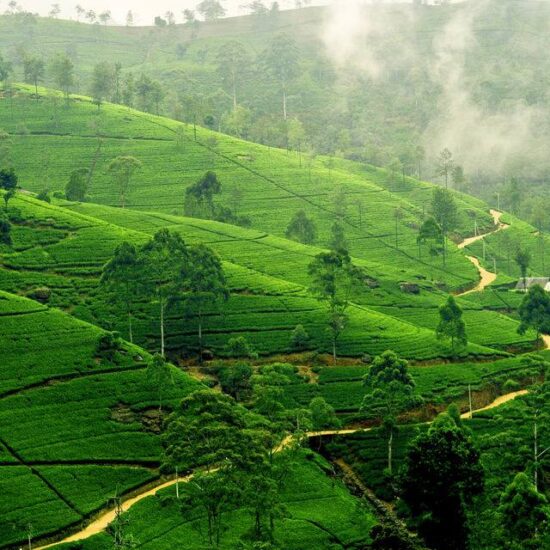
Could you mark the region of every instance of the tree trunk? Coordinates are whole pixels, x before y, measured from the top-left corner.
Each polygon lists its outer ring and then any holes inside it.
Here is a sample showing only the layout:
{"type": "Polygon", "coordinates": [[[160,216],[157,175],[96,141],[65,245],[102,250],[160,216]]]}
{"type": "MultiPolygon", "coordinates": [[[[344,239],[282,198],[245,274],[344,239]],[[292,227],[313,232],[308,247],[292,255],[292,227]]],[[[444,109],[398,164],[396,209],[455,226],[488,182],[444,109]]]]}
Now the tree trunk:
{"type": "Polygon", "coordinates": [[[388,470],[391,476],[392,472],[392,465],[393,445],[393,429],[390,429],[390,433],[388,441],[388,470]]]}
{"type": "Polygon", "coordinates": [[[165,351],[164,332],[164,300],[161,296],[160,299],[160,324],[161,346],[161,355],[164,359],[165,355],[165,351]]]}
{"type": "Polygon", "coordinates": [[[334,335],[333,340],[333,362],[335,366],[337,364],[337,360],[336,343],[336,338],[334,335]]]}

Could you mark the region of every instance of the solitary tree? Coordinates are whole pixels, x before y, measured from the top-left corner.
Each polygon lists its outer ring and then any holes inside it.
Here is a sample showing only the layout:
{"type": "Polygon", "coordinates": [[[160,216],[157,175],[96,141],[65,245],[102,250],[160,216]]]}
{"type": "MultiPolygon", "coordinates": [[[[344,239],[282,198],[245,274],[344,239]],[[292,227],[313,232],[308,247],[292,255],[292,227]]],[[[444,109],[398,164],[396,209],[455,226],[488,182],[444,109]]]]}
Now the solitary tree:
{"type": "Polygon", "coordinates": [[[287,238],[298,241],[305,244],[312,244],[316,241],[317,235],[317,230],[315,222],[306,216],[308,215],[302,210],[298,210],[293,216],[288,225],[285,233],[287,238]]]}
{"type": "Polygon", "coordinates": [[[162,355],[155,354],[149,362],[147,369],[147,378],[154,386],[158,394],[159,404],[159,413],[162,413],[162,400],[165,389],[174,384],[173,374],[170,366],[162,355]]]}
{"type": "Polygon", "coordinates": [[[221,184],[215,172],[207,171],[203,177],[186,189],[185,198],[185,215],[195,217],[210,219],[214,218],[215,209],[214,200],[214,195],[221,193],[221,184]]]}
{"type": "Polygon", "coordinates": [[[429,548],[436,550],[462,549],[467,548],[468,529],[466,507],[476,495],[480,494],[483,488],[484,473],[480,461],[480,456],[467,433],[463,429],[448,413],[442,413],[433,423],[428,430],[413,440],[408,449],[404,464],[401,486],[401,495],[409,509],[416,527],[425,540],[429,548]]]}
{"type": "Polygon", "coordinates": [[[331,239],[329,243],[330,249],[336,252],[343,252],[347,254],[348,247],[348,243],[345,237],[344,227],[340,222],[336,221],[331,227],[331,239]]]}
{"type": "Polygon", "coordinates": [[[31,56],[26,56],[23,61],[24,78],[26,82],[34,84],[35,88],[35,95],[38,96],[38,83],[44,79],[45,71],[45,64],[42,58],[31,56]]]}
{"type": "Polygon", "coordinates": [[[449,296],[447,302],[439,308],[440,321],[436,329],[436,334],[439,339],[450,339],[453,353],[455,352],[456,346],[465,347],[467,344],[466,326],[462,317],[462,311],[460,307],[453,296],[449,296]]]}
{"type": "Polygon", "coordinates": [[[537,342],[539,342],[541,333],[545,333],[550,334],[550,296],[540,285],[536,285],[531,288],[523,299],[518,311],[521,323],[517,330],[521,334],[525,334],[530,327],[537,332],[537,342]]]}
{"type": "Polygon", "coordinates": [[[160,355],[165,357],[165,309],[169,298],[173,293],[175,277],[182,270],[182,266],[187,262],[188,252],[187,248],[180,236],[165,229],[161,229],[154,235],[153,239],[143,246],[138,253],[138,269],[140,273],[142,291],[147,297],[157,299],[159,310],[160,338],[160,355]]]}
{"type": "Polygon", "coordinates": [[[108,170],[119,189],[120,203],[121,207],[124,208],[126,195],[130,185],[131,180],[136,171],[142,166],[142,163],[137,159],[131,156],[119,156],[111,161],[108,167],[108,170]]]}
{"type": "Polygon", "coordinates": [[[397,425],[397,417],[400,412],[419,402],[414,393],[415,383],[408,370],[408,362],[398,357],[395,352],[389,350],[375,358],[369,371],[362,379],[367,392],[364,397],[361,406],[361,412],[369,417],[377,417],[382,419],[384,431],[388,436],[387,449],[387,460],[388,472],[392,475],[393,440],[397,425]]]}
{"type": "Polygon", "coordinates": [[[239,42],[235,41],[231,41],[221,46],[217,57],[218,67],[218,72],[226,89],[231,96],[233,101],[233,109],[236,110],[238,105],[238,87],[243,84],[243,80],[250,66],[251,61],[247,52],[243,45],[239,42]]]}
{"type": "Polygon", "coordinates": [[[3,189],[4,191],[3,197],[5,205],[5,209],[7,210],[9,201],[15,194],[18,182],[18,178],[13,168],[8,169],[4,169],[0,170],[0,189],[3,189]]]}
{"type": "Polygon", "coordinates": [[[131,243],[123,242],[116,249],[113,258],[104,266],[102,276],[100,282],[105,288],[114,293],[117,300],[123,303],[127,313],[129,341],[133,343],[133,331],[132,322],[134,310],[134,301],[140,287],[140,273],[138,269],[138,260],[136,248],[131,243]]]}
{"type": "Polygon", "coordinates": [[[9,221],[3,217],[0,217],[0,243],[8,246],[12,246],[11,229],[11,225],[9,221]]]}
{"type": "Polygon", "coordinates": [[[550,526],[550,511],[546,497],[538,492],[525,473],[518,473],[511,484],[507,486],[501,497],[499,511],[506,534],[506,543],[515,542],[518,547],[543,548],[541,536],[550,526]]]}
{"type": "Polygon", "coordinates": [[[110,96],[113,84],[113,67],[107,62],[100,62],[94,66],[92,77],[91,93],[93,100],[96,104],[99,111],[104,100],[110,96]]]}
{"type": "Polygon", "coordinates": [[[202,362],[203,342],[203,331],[204,315],[207,309],[218,305],[229,298],[229,293],[221,260],[215,252],[203,245],[197,245],[189,249],[188,261],[181,270],[176,281],[176,286],[183,296],[186,314],[196,316],[198,327],[199,358],[202,362]]]}
{"type": "Polygon", "coordinates": [[[69,179],[65,187],[65,193],[66,199],[70,201],[81,202],[85,201],[87,192],[89,171],[88,169],[82,168],[81,169],[77,169],[71,172],[69,179]]]}
{"type": "Polygon", "coordinates": [[[287,102],[288,88],[298,71],[298,51],[295,41],[288,35],[282,34],[275,37],[269,47],[264,53],[263,58],[265,67],[274,80],[279,84],[282,96],[283,118],[287,121],[288,115],[287,102]]]}
{"type": "Polygon", "coordinates": [[[433,217],[430,217],[424,221],[419,230],[417,238],[417,242],[419,249],[419,258],[422,258],[422,245],[430,244],[430,254],[434,256],[438,254],[443,246],[443,234],[441,228],[437,222],[433,217]]]}
{"type": "Polygon", "coordinates": [[[220,18],[225,15],[225,10],[221,4],[218,0],[202,0],[197,6],[197,10],[203,17],[207,21],[212,21],[220,18]]]}
{"type": "Polygon", "coordinates": [[[520,273],[524,283],[523,290],[527,292],[527,277],[528,269],[530,265],[531,261],[531,254],[526,250],[522,249],[518,247],[514,258],[517,265],[519,267],[520,273]]]}
{"type": "Polygon", "coordinates": [[[457,207],[452,194],[447,189],[436,188],[434,190],[431,204],[433,216],[435,220],[441,229],[443,237],[443,255],[444,263],[446,262],[447,246],[447,237],[456,227],[458,223],[458,214],[457,207]]]}
{"type": "Polygon", "coordinates": [[[346,311],[349,305],[352,291],[360,279],[360,271],[352,263],[348,253],[344,250],[333,250],[328,253],[324,252],[316,256],[309,266],[309,274],[311,278],[311,290],[319,299],[327,304],[329,313],[328,324],[332,339],[332,348],[334,364],[337,359],[337,341],[344,329],[347,321],[346,311]]]}
{"type": "Polygon", "coordinates": [[[68,100],[71,89],[74,84],[74,64],[66,54],[57,54],[52,60],[50,64],[50,71],[52,78],[59,89],[63,91],[66,99],[68,100]]]}
{"type": "Polygon", "coordinates": [[[448,189],[449,178],[453,171],[454,166],[455,166],[452,153],[446,148],[441,151],[437,160],[437,170],[436,174],[445,178],[445,189],[448,189]]]}

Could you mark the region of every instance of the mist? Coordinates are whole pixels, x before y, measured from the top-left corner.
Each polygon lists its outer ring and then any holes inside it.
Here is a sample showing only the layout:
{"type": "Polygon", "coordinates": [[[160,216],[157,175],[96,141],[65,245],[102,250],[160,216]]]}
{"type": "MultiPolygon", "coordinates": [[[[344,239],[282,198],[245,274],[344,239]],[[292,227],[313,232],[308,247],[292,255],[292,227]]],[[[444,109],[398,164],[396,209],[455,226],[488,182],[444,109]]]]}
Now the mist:
{"type": "MultiPolygon", "coordinates": [[[[545,161],[549,139],[541,135],[541,126],[548,116],[540,106],[530,105],[521,97],[507,98],[498,105],[480,103],[478,89],[481,84],[471,77],[471,67],[476,65],[479,32],[490,25],[489,10],[496,5],[493,0],[484,0],[443,7],[414,6],[404,2],[370,5],[358,0],[353,1],[334,1],[330,6],[322,31],[322,39],[326,47],[327,54],[342,75],[355,71],[374,82],[380,82],[398,68],[410,76],[416,71],[428,77],[428,93],[437,93],[436,109],[428,124],[420,129],[420,141],[432,161],[445,146],[452,151],[457,161],[470,173],[500,173],[513,171],[519,157],[524,164],[545,161]],[[420,38],[426,42],[426,33],[418,14],[431,10],[448,10],[448,16],[428,40],[427,48],[419,47],[420,38]]],[[[493,73],[488,71],[484,76],[490,85],[493,73]]]]}

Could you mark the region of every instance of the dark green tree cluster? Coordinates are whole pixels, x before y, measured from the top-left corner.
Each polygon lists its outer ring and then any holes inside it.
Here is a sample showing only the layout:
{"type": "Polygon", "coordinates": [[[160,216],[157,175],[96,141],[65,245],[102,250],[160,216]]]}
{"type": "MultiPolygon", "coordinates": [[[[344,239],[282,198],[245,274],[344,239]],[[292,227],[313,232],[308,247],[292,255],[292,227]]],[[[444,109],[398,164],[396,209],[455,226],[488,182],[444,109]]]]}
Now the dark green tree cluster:
{"type": "Polygon", "coordinates": [[[167,307],[181,308],[185,318],[195,318],[198,328],[198,354],[202,358],[204,314],[206,308],[215,308],[220,303],[228,299],[229,294],[221,261],[213,251],[203,245],[187,246],[179,234],[163,229],[156,233],[149,242],[137,249],[132,244],[124,243],[118,246],[113,257],[104,267],[101,284],[108,291],[124,306],[128,319],[129,339],[133,340],[132,322],[136,303],[156,303],[159,314],[160,352],[161,357],[165,357],[165,321],[167,307]]]}

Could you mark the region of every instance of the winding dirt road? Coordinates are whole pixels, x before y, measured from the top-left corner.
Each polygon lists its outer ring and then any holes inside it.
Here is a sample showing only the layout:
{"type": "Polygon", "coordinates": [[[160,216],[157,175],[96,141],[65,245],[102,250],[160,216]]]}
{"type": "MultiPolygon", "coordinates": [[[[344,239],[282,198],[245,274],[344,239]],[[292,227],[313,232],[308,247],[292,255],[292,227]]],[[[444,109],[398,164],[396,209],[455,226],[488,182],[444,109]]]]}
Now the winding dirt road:
{"type": "MultiPolygon", "coordinates": [[[[44,546],[36,547],[35,550],[44,550],[60,544],[79,541],[100,533],[104,531],[114,520],[116,516],[116,508],[111,508],[106,510],[88,525],[80,531],[61,540],[44,546]]],[[[154,496],[160,491],[169,487],[174,486],[177,482],[182,483],[186,483],[193,479],[193,474],[177,479],[172,479],[156,486],[148,489],[122,502],[121,508],[124,512],[130,509],[133,505],[150,496],[154,496]]],[[[374,428],[360,428],[354,429],[328,430],[309,432],[305,435],[309,438],[351,434],[370,431],[374,428]]],[[[521,390],[501,396],[487,406],[474,411],[473,414],[492,409],[512,400],[519,396],[527,394],[528,390],[521,390]]],[[[287,436],[275,451],[280,451],[287,447],[293,440],[293,436],[287,436]]],[[[468,412],[461,415],[461,418],[470,418],[470,413],[468,412]]]]}
{"type": "MultiPolygon", "coordinates": [[[[474,292],[478,292],[482,291],[494,282],[497,277],[496,273],[491,272],[482,267],[478,258],[471,256],[466,256],[468,260],[474,264],[480,276],[480,282],[473,288],[457,295],[460,296],[464,296],[474,292]]],[[[505,224],[500,221],[503,214],[502,212],[495,210],[489,210],[493,218],[496,228],[486,233],[465,239],[462,243],[458,244],[458,249],[464,249],[469,245],[484,239],[488,235],[496,233],[509,227],[509,225],[505,224]]]]}

